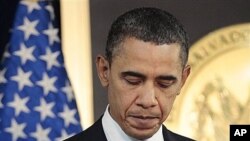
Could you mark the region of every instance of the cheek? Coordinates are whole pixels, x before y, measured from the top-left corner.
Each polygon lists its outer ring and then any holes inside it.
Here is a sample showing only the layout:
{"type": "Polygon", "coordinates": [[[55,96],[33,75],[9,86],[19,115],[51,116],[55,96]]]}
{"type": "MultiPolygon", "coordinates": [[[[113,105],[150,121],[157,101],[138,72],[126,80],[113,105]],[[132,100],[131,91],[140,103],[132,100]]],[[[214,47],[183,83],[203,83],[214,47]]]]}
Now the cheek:
{"type": "Polygon", "coordinates": [[[132,103],[134,100],[134,94],[133,94],[125,87],[120,83],[112,83],[114,84],[110,84],[108,90],[108,98],[112,114],[117,118],[121,118],[124,119],[126,114],[126,113],[132,104],[132,103]]]}
{"type": "Polygon", "coordinates": [[[173,106],[174,100],[175,102],[176,95],[172,95],[174,96],[169,96],[161,97],[160,101],[159,99],[158,102],[159,100],[159,105],[161,109],[162,113],[162,120],[165,121],[169,114],[173,106]]]}

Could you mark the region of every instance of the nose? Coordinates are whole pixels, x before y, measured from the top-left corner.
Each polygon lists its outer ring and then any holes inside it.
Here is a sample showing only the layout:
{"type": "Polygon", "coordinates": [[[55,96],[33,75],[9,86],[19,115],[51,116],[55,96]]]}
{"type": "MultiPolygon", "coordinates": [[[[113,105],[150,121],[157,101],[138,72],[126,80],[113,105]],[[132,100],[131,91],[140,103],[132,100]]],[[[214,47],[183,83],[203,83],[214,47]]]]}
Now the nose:
{"type": "Polygon", "coordinates": [[[144,109],[151,108],[157,105],[158,102],[157,101],[155,89],[153,84],[148,84],[144,86],[139,94],[139,95],[136,100],[135,102],[136,104],[137,105],[144,108],[144,109]]]}

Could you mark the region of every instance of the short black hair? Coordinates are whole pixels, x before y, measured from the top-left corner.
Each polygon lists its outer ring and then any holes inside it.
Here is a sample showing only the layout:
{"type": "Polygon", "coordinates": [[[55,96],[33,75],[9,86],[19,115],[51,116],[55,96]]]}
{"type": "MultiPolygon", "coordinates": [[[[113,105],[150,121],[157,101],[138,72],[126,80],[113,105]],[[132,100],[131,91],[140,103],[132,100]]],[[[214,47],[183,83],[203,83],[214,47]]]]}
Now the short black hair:
{"type": "Polygon", "coordinates": [[[187,63],[188,57],[189,48],[188,41],[188,36],[183,26],[173,15],[166,11],[157,8],[147,7],[137,8],[129,11],[118,17],[113,23],[109,32],[107,40],[105,54],[108,61],[111,66],[113,56],[114,56],[115,49],[119,48],[119,46],[126,38],[133,37],[137,39],[142,40],[146,42],[151,42],[158,45],[176,43],[180,44],[181,50],[180,56],[182,61],[183,67],[187,63]]]}

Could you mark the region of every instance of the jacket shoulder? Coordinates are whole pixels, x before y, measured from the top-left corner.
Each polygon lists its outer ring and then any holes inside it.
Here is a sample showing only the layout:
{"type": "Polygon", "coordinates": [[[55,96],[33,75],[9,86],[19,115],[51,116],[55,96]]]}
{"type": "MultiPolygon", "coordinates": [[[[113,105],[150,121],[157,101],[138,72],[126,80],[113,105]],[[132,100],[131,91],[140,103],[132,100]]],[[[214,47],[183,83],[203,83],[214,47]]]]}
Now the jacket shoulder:
{"type": "Polygon", "coordinates": [[[107,141],[102,125],[102,121],[101,118],[98,120],[91,126],[87,129],[65,140],[66,141],[98,141],[96,140],[101,141],[107,141]]]}
{"type": "Polygon", "coordinates": [[[163,131],[164,141],[196,141],[192,139],[178,134],[173,132],[169,130],[164,126],[163,127],[163,131]]]}

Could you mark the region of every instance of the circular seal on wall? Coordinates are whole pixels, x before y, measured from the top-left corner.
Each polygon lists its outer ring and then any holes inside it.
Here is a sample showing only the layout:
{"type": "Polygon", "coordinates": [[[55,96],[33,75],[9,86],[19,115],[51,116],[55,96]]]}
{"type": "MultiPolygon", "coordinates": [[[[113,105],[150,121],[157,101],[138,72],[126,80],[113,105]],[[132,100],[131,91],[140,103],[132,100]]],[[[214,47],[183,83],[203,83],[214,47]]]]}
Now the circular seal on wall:
{"type": "Polygon", "coordinates": [[[234,25],[220,29],[210,33],[190,47],[189,63],[191,66],[191,73],[181,93],[177,98],[171,113],[165,123],[168,128],[181,134],[200,141],[224,141],[229,140],[229,124],[250,124],[250,44],[250,23],[246,23],[244,24],[234,25]]]}

